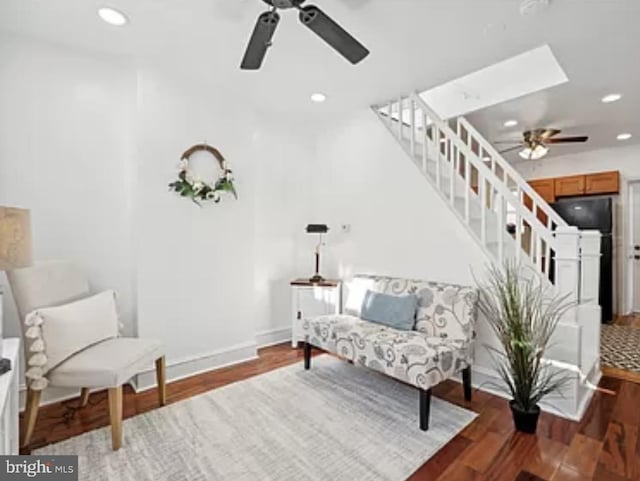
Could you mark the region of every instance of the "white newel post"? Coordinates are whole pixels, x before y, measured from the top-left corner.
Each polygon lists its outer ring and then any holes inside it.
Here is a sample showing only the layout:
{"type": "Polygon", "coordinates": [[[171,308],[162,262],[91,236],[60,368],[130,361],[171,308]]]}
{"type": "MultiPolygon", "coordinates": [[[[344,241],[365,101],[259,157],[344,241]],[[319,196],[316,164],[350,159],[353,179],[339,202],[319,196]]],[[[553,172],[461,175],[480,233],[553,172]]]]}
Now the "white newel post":
{"type": "Polygon", "coordinates": [[[601,253],[601,233],[595,230],[581,231],[580,241],[581,263],[580,292],[580,304],[599,304],[600,261],[601,253]]]}
{"type": "Polygon", "coordinates": [[[599,359],[601,316],[601,308],[599,304],[600,269],[601,247],[601,232],[591,231],[581,231],[580,241],[581,261],[580,304],[577,311],[578,324],[581,328],[580,365],[582,372],[587,375],[599,372],[599,359]]]}
{"type": "MultiPolygon", "coordinates": [[[[568,295],[571,302],[579,303],[580,273],[580,231],[575,227],[569,226],[567,227],[558,227],[555,232],[557,249],[555,257],[555,284],[558,291],[561,295],[568,295]]],[[[573,308],[567,315],[565,321],[569,321],[576,322],[576,312],[573,308]]]]}

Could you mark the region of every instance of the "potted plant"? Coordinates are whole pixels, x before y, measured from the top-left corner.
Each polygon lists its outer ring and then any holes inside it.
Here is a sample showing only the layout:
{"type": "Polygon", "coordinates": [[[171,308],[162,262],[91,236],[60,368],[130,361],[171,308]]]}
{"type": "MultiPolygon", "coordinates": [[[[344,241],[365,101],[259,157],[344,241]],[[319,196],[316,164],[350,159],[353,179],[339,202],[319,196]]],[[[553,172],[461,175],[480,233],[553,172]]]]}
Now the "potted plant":
{"type": "Polygon", "coordinates": [[[508,391],[512,398],[510,404],[516,429],[526,433],[535,433],[540,412],[539,401],[548,394],[559,391],[568,378],[543,359],[559,320],[575,304],[568,301],[568,295],[562,296],[555,293],[553,286],[533,272],[529,272],[513,261],[507,261],[502,268],[495,266],[490,267],[486,283],[479,286],[478,309],[496,335],[501,348],[486,345],[494,361],[497,371],[508,391]]]}

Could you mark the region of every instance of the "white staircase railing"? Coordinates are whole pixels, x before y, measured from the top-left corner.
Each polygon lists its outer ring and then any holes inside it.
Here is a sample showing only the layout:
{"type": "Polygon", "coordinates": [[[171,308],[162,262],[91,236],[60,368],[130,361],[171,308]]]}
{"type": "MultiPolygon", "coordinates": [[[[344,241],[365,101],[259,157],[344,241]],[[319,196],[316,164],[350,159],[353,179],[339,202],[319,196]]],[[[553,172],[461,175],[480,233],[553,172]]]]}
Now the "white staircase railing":
{"type": "Polygon", "coordinates": [[[442,121],[417,93],[372,108],[400,143],[422,172],[435,186],[437,190],[450,204],[457,215],[486,250],[499,262],[512,255],[517,260],[528,259],[538,272],[550,279],[551,260],[557,250],[557,241],[553,230],[568,226],[549,205],[544,201],[497,151],[463,117],[450,122],[442,121]]]}
{"type": "MultiPolygon", "coordinates": [[[[565,312],[554,334],[553,345],[544,355],[559,369],[568,368],[574,383],[563,409],[578,414],[589,396],[582,379],[597,379],[599,370],[600,324],[601,310],[598,301],[600,265],[600,232],[582,231],[567,224],[528,184],[476,129],[464,118],[441,120],[417,93],[371,107],[414,163],[494,262],[514,258],[532,266],[536,272],[553,283],[557,292],[565,296],[577,306],[565,312]]],[[[480,338],[483,343],[493,343],[490,337],[480,338]]],[[[492,371],[485,365],[485,372],[492,371]]]]}

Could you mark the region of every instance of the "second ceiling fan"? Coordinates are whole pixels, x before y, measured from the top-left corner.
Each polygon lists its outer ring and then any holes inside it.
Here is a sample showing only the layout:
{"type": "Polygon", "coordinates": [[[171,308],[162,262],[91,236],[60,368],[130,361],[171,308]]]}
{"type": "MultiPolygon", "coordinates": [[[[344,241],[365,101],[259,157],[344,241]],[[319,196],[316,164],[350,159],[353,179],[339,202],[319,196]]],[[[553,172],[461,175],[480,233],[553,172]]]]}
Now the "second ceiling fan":
{"type": "Polygon", "coordinates": [[[520,157],[529,160],[536,160],[541,158],[547,154],[550,149],[546,146],[550,144],[575,143],[582,143],[588,140],[588,136],[556,137],[562,130],[550,128],[539,128],[532,130],[528,130],[524,132],[522,141],[499,141],[495,143],[517,143],[518,145],[499,152],[502,153],[507,153],[521,148],[519,153],[520,157]]]}
{"type": "Polygon", "coordinates": [[[256,70],[260,68],[270,46],[278,24],[281,19],[277,9],[289,9],[294,8],[299,11],[299,20],[320,37],[351,63],[356,64],[361,61],[369,54],[369,50],[315,5],[301,6],[307,0],[262,0],[273,8],[261,14],[258,19],[241,64],[241,70],[256,70]]]}

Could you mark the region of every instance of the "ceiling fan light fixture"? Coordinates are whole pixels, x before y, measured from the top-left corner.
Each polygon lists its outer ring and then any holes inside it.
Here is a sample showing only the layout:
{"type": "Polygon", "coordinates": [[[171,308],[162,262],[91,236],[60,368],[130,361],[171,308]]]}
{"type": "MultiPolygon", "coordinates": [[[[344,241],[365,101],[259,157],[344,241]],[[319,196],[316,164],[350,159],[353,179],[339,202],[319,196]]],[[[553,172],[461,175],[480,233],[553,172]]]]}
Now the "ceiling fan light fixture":
{"type": "Polygon", "coordinates": [[[321,103],[325,102],[327,98],[325,94],[321,93],[317,92],[319,93],[313,93],[311,96],[311,101],[315,102],[316,103],[321,103]]]}
{"type": "Polygon", "coordinates": [[[105,22],[113,26],[121,27],[127,25],[129,21],[128,17],[122,12],[112,7],[102,7],[98,9],[98,14],[101,19],[105,22]]]}
{"type": "Polygon", "coordinates": [[[519,152],[519,156],[526,160],[537,160],[545,156],[549,151],[549,149],[543,145],[538,144],[533,149],[529,147],[525,147],[524,149],[519,152]]]}
{"type": "Polygon", "coordinates": [[[600,100],[604,103],[610,103],[615,102],[621,99],[622,95],[617,93],[613,93],[605,96],[600,100]]]}

